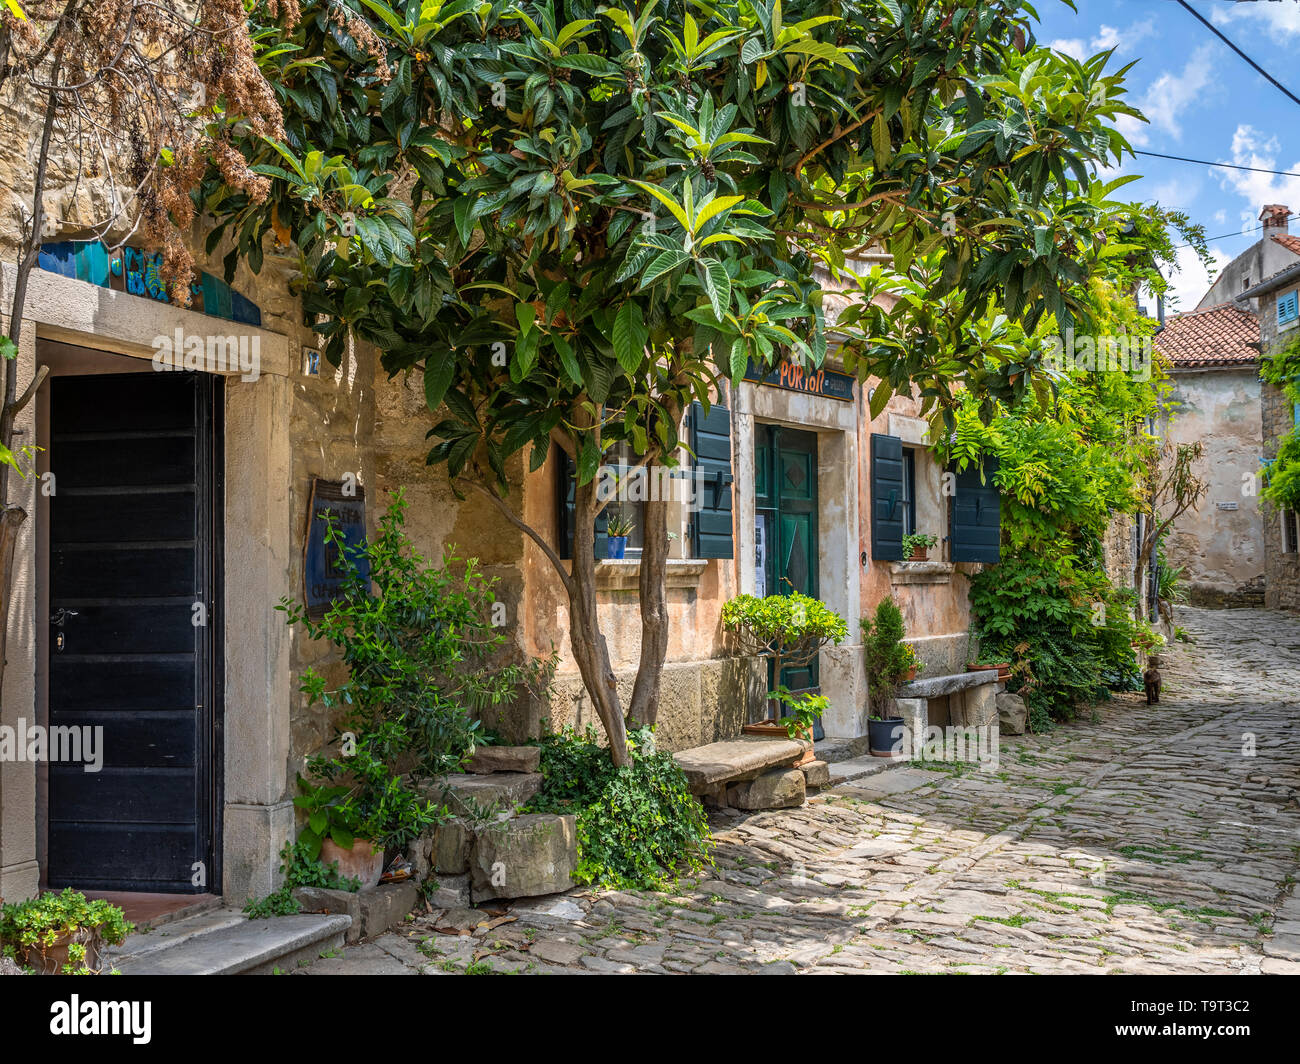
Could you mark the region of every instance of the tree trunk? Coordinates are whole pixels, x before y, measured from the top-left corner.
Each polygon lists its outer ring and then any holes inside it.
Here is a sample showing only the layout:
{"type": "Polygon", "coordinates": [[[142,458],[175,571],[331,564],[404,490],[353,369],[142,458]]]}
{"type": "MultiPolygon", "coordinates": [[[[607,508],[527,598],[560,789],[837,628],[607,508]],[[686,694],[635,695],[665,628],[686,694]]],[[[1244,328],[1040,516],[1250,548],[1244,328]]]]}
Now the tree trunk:
{"type": "Polygon", "coordinates": [[[595,519],[601,508],[596,492],[596,480],[575,486],[574,541],[570,593],[570,638],[575,660],[610,743],[611,757],[615,766],[621,767],[629,763],[626,727],[605,639],[600,630],[596,599],[596,563],[594,555],[595,519]]]}
{"type": "Polygon", "coordinates": [[[661,497],[660,482],[657,477],[665,467],[652,466],[647,469],[652,487],[649,498],[643,505],[644,522],[642,551],[639,570],[639,590],[642,627],[639,665],[628,716],[631,721],[640,725],[654,725],[657,721],[663,668],[668,648],[669,623],[665,591],[665,583],[669,544],[667,524],[668,501],[661,497]]]}
{"type": "Polygon", "coordinates": [[[6,506],[0,512],[0,684],[3,683],[5,656],[7,652],[7,632],[8,616],[13,583],[13,561],[19,529],[27,515],[23,508],[6,506]]]}
{"type": "MultiPolygon", "coordinates": [[[[0,409],[0,442],[12,452],[14,423],[17,415],[33,395],[44,375],[38,372],[31,386],[20,399],[17,394],[17,379],[23,318],[28,279],[37,262],[44,219],[43,193],[48,169],[49,150],[57,106],[56,96],[52,90],[47,99],[33,186],[33,205],[30,237],[19,260],[7,334],[15,348],[14,356],[5,367],[3,399],[0,409]]],[[[19,527],[27,515],[22,508],[9,506],[7,493],[10,471],[9,464],[0,463],[0,704],[2,699],[9,608],[13,583],[13,556],[19,527]]],[[[60,62],[56,59],[51,80],[57,81],[60,62]]]]}

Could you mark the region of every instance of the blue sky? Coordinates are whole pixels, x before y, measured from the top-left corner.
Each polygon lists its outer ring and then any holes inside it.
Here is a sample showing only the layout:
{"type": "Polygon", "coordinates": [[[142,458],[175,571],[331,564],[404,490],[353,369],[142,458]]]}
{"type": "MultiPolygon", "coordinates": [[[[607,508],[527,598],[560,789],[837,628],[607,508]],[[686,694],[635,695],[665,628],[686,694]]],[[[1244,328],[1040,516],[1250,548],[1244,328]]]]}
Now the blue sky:
{"type": "MultiPolygon", "coordinates": [[[[1113,68],[1138,60],[1126,79],[1129,99],[1145,113],[1149,123],[1124,122],[1121,127],[1133,148],[1300,173],[1300,105],[1289,100],[1173,0],[1078,0],[1076,13],[1059,0],[1034,0],[1040,18],[1039,41],[1075,55],[1091,55],[1114,46],[1113,68]]],[[[1214,238],[1208,245],[1219,262],[1227,262],[1259,238],[1258,231],[1242,234],[1241,229],[1256,227],[1263,203],[1281,203],[1292,207],[1291,232],[1300,234],[1300,179],[1229,170],[1139,156],[1126,162],[1119,172],[1143,174],[1143,178],[1124,187],[1121,194],[1184,210],[1214,238]]],[[[1300,2],[1296,0],[1191,0],[1193,6],[1291,91],[1300,97],[1300,2]]],[[[1180,270],[1169,279],[1180,310],[1191,310],[1208,286],[1209,277],[1189,249],[1180,251],[1180,270]]]]}

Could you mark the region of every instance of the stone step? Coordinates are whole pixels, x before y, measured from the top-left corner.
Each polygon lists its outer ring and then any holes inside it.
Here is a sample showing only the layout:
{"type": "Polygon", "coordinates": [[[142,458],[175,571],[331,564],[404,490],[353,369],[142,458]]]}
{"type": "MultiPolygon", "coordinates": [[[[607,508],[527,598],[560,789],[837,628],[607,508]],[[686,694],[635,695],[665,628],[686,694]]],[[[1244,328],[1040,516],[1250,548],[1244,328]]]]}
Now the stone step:
{"type": "Polygon", "coordinates": [[[869,737],[864,735],[851,738],[827,737],[815,743],[815,754],[818,759],[830,763],[842,762],[855,759],[869,752],[869,737]]]}
{"type": "Polygon", "coordinates": [[[277,971],[293,971],[299,963],[317,959],[322,952],[342,947],[352,919],[345,915],[300,915],[251,920],[234,913],[240,919],[179,937],[173,936],[161,948],[128,950],[130,939],[121,947],[129,953],[113,964],[124,975],[180,975],[267,974],[277,971]]]}
{"type": "Polygon", "coordinates": [[[475,817],[491,809],[500,812],[512,812],[535,796],[541,788],[543,777],[540,773],[499,771],[488,774],[451,774],[422,785],[420,789],[423,796],[436,802],[446,801],[456,815],[475,817]]]}
{"type": "Polygon", "coordinates": [[[829,767],[832,787],[857,780],[909,764],[908,760],[903,758],[885,758],[872,756],[868,753],[848,760],[830,763],[829,767]]]}
{"type": "Polygon", "coordinates": [[[106,953],[115,966],[120,967],[122,962],[143,957],[163,949],[171,948],[194,937],[221,930],[245,922],[248,918],[241,912],[228,908],[214,907],[167,922],[161,926],[140,930],[128,936],[121,945],[109,948],[106,953]]]}

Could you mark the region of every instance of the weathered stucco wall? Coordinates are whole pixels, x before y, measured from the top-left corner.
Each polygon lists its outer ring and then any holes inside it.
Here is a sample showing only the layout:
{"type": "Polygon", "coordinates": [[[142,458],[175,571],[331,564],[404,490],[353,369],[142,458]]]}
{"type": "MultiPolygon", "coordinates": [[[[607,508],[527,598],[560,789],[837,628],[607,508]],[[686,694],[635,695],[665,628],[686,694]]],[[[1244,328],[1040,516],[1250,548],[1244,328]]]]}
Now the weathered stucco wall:
{"type": "Polygon", "coordinates": [[[1262,600],[1264,565],[1263,523],[1256,486],[1261,451],[1260,388],[1257,365],[1197,369],[1175,368],[1172,375],[1173,391],[1168,400],[1172,413],[1161,432],[1177,445],[1201,441],[1204,452],[1195,472],[1209,484],[1209,492],[1198,509],[1184,514],[1166,537],[1165,554],[1171,565],[1182,566],[1192,604],[1218,606],[1259,605],[1262,600]]]}

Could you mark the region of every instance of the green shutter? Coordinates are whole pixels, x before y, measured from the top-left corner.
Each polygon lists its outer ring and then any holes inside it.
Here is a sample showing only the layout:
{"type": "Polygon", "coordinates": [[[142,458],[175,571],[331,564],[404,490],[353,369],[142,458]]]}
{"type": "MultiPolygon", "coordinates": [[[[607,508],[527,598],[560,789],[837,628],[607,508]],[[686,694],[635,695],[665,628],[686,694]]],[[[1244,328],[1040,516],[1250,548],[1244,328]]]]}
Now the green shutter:
{"type": "Polygon", "coordinates": [[[998,468],[997,459],[989,458],[984,460],[984,481],[981,482],[979,467],[972,465],[956,475],[956,489],[950,512],[950,537],[951,559],[955,562],[972,562],[997,563],[1000,559],[1000,498],[992,477],[998,468]]]}
{"type": "MultiPolygon", "coordinates": [[[[563,462],[563,474],[560,480],[557,503],[558,538],[560,557],[567,560],[573,558],[576,473],[575,464],[569,456],[561,451],[560,455],[563,462]]],[[[595,526],[594,557],[599,560],[607,557],[607,528],[609,517],[607,508],[596,516],[595,526]]]]}
{"type": "Polygon", "coordinates": [[[689,445],[695,456],[695,486],[698,494],[696,508],[689,525],[692,556],[696,558],[721,558],[730,559],[734,557],[731,422],[729,410],[717,403],[712,404],[706,416],[700,402],[693,402],[689,416],[689,445]]]}
{"type": "Polygon", "coordinates": [[[871,434],[871,536],[872,558],[876,560],[903,560],[902,542],[904,525],[904,471],[902,442],[900,438],[882,434],[871,434]]]}

